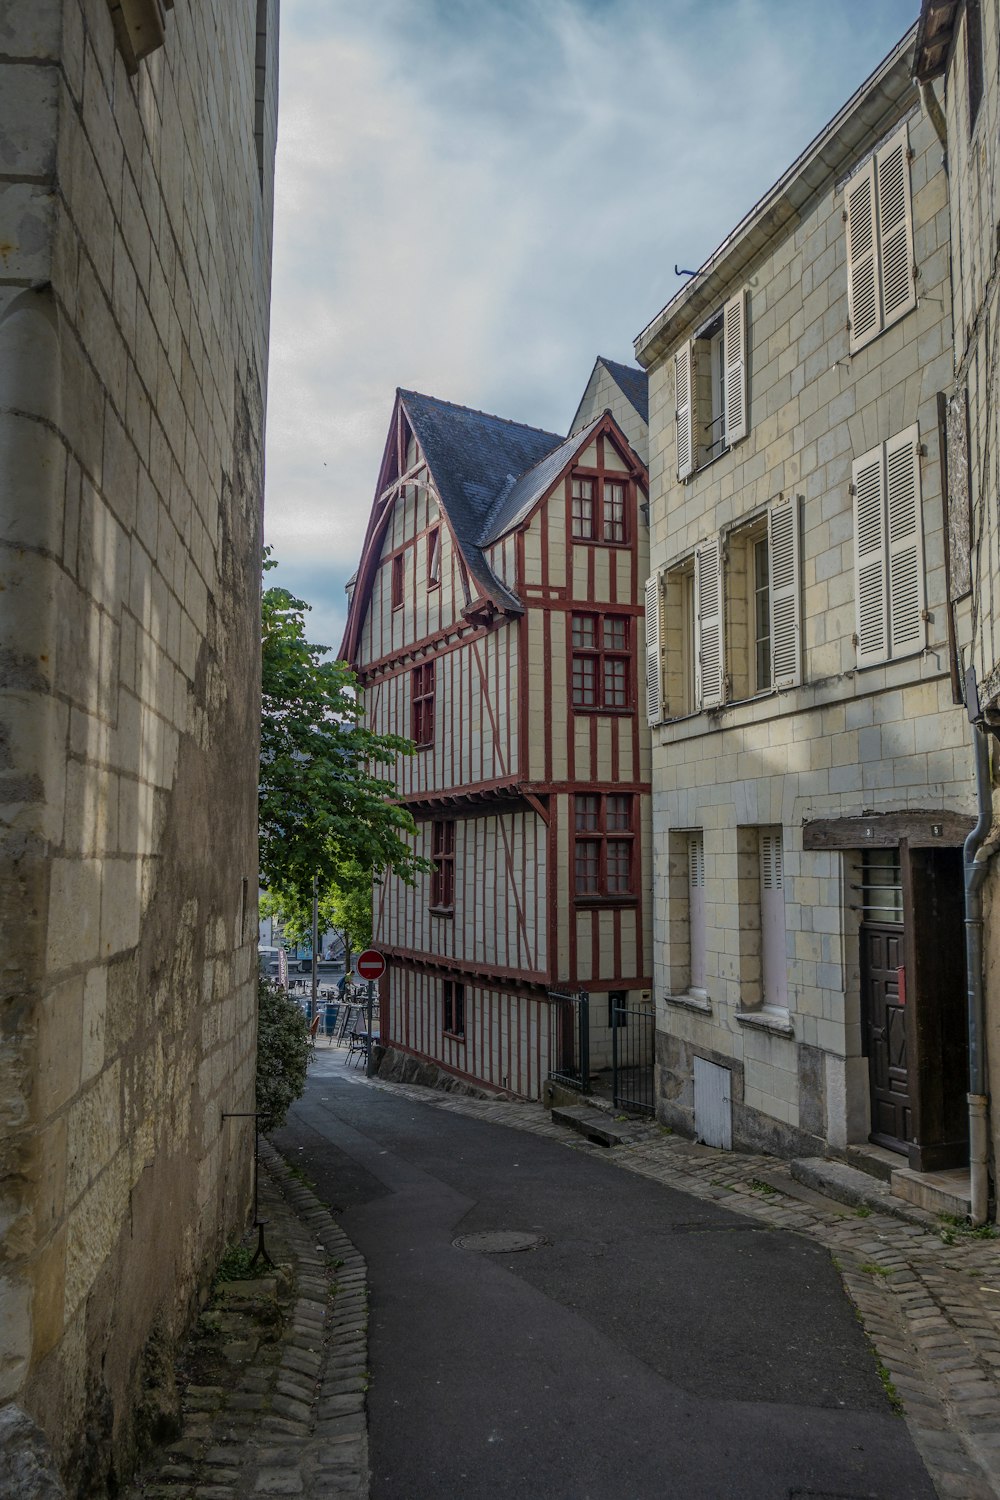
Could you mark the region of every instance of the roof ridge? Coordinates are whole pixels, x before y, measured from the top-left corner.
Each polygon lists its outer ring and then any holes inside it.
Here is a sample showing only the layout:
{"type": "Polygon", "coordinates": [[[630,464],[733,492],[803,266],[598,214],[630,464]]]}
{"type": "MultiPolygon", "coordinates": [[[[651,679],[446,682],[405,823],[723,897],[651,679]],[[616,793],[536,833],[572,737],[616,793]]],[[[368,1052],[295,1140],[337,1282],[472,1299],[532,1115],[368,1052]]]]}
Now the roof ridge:
{"type": "Polygon", "coordinates": [[[417,391],[397,387],[400,397],[412,396],[470,414],[483,416],[506,425],[541,434],[548,437],[555,437],[559,442],[563,440],[559,434],[508,418],[492,413],[417,391]]]}

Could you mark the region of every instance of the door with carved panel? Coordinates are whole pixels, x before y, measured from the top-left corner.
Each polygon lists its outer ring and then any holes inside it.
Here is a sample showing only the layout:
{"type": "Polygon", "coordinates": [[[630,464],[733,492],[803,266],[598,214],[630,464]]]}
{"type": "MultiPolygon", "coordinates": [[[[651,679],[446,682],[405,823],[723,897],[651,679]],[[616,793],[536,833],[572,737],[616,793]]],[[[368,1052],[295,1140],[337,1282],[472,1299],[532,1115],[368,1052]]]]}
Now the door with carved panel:
{"type": "Polygon", "coordinates": [[[871,1110],[871,1141],[904,1154],[913,1138],[913,1125],[907,1041],[907,1021],[904,970],[904,933],[902,925],[863,924],[861,930],[862,1012],[865,1044],[868,1057],[871,1110]]]}

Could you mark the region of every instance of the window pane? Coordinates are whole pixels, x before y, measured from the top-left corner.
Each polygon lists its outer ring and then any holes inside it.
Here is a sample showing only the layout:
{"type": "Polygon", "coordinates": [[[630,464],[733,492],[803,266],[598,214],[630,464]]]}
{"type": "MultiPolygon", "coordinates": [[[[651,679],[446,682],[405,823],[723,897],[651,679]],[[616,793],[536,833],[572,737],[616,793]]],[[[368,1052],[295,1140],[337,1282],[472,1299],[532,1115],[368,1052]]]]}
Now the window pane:
{"type": "Polygon", "coordinates": [[[577,478],[572,480],[572,535],[578,538],[589,539],[594,537],[593,498],[593,481],[589,479],[577,478]]]}
{"type": "Polygon", "coordinates": [[[573,658],[573,702],[575,706],[588,707],[596,707],[596,659],[582,656],[573,658]]]}
{"type": "Polygon", "coordinates": [[[606,541],[622,542],[626,541],[625,528],[625,487],[622,482],[604,481],[604,537],[606,541]]]}
{"type": "Polygon", "coordinates": [[[603,641],[605,650],[614,651],[626,651],[628,647],[628,622],[627,617],[609,616],[604,621],[603,641]]]}
{"type": "Polygon", "coordinates": [[[596,622],[594,617],[589,615],[573,615],[572,620],[572,641],[574,649],[596,649],[596,622]]]}
{"type": "Polygon", "coordinates": [[[600,843],[595,840],[578,840],[576,844],[576,892],[581,893],[599,893],[599,859],[600,843]]]}
{"type": "Polygon", "coordinates": [[[595,795],[578,795],[575,799],[575,825],[577,831],[588,831],[597,830],[599,826],[599,812],[600,798],[595,795]]]}
{"type": "Polygon", "coordinates": [[[619,832],[631,830],[631,797],[627,795],[611,795],[607,798],[606,815],[606,825],[608,832],[619,832]]]}
{"type": "Polygon", "coordinates": [[[630,889],[630,867],[631,841],[609,840],[607,844],[607,889],[609,894],[617,894],[628,893],[630,889]]]}
{"type": "Polygon", "coordinates": [[[618,658],[607,658],[604,662],[604,706],[610,708],[627,707],[627,689],[626,662],[618,658]]]}

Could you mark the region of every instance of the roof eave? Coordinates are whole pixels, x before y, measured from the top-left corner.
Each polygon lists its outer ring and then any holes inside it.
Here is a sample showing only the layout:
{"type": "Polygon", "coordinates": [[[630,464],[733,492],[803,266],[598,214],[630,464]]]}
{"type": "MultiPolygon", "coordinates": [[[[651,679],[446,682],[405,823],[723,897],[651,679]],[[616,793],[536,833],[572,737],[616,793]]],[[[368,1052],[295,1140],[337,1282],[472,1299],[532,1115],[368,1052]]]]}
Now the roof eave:
{"type": "Polygon", "coordinates": [[[795,225],[823,186],[845,174],[865,140],[878,139],[913,90],[910,59],[917,28],[913,26],[885,59],[761,200],[757,203],[683,287],[634,341],[637,361],[647,370],[666,352],[682,331],[700,322],[716,308],[727,289],[777,236],[795,225]]]}
{"type": "Polygon", "coordinates": [[[960,0],[923,0],[917,24],[913,70],[913,76],[919,83],[924,83],[942,75],[946,70],[954,34],[960,0]]]}

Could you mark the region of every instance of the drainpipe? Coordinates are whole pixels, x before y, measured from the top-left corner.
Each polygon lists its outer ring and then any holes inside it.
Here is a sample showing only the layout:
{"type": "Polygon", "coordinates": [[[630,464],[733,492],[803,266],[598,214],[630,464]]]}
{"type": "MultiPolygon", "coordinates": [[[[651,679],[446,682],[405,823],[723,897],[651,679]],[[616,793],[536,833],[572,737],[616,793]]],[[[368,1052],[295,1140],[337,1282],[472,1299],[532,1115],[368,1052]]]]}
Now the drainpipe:
{"type": "Polygon", "coordinates": [[[970,1217],[974,1225],[982,1225],[987,1221],[989,1194],[988,1171],[987,1095],[985,1081],[982,888],[988,870],[989,854],[983,847],[992,822],[992,806],[988,734],[973,724],[978,820],[964,843],[965,921],[968,1014],[970,1177],[970,1217]]]}

